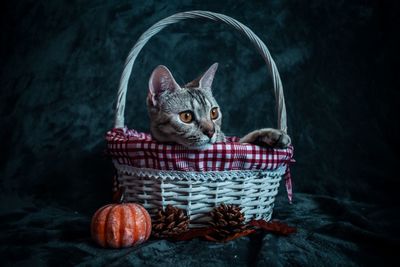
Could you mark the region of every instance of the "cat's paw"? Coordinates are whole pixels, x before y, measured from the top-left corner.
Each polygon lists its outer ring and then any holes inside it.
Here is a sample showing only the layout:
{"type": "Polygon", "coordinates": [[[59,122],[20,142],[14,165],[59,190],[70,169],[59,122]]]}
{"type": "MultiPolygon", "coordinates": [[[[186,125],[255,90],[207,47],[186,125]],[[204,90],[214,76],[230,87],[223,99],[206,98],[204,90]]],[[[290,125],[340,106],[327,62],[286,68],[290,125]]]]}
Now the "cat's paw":
{"type": "Polygon", "coordinates": [[[266,129],[262,129],[254,131],[248,134],[242,138],[240,140],[241,143],[251,143],[259,145],[265,145],[276,148],[286,148],[291,142],[291,140],[289,136],[284,132],[280,130],[271,128],[264,128],[266,129]]]}

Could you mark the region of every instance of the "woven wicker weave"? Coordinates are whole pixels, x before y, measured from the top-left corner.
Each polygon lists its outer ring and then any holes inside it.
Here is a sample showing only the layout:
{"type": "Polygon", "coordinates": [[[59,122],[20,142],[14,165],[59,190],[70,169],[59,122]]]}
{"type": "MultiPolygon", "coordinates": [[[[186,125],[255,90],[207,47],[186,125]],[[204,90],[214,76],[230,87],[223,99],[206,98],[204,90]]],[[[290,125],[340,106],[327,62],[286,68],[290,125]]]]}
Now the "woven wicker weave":
{"type": "MultiPolygon", "coordinates": [[[[287,164],[283,164],[274,170],[246,170],[197,172],[187,171],[144,169],[121,164],[117,160],[113,160],[118,174],[117,178],[120,186],[124,187],[126,200],[143,204],[153,217],[157,209],[171,204],[187,211],[190,218],[190,227],[196,227],[201,226],[208,220],[207,213],[222,202],[240,205],[247,221],[251,219],[261,219],[270,220],[276,196],[281,179],[287,171],[287,164]]],[[[124,128],[124,115],[127,87],[134,62],[140,51],[150,38],[167,26],[183,20],[201,18],[226,23],[246,36],[264,59],[272,75],[278,118],[278,128],[286,132],[286,111],[282,86],[278,71],[265,44],[247,27],[234,19],[224,15],[206,11],[189,11],[175,14],[158,22],[143,33],[128,55],[119,85],[116,110],[115,128],[124,128]]]]}

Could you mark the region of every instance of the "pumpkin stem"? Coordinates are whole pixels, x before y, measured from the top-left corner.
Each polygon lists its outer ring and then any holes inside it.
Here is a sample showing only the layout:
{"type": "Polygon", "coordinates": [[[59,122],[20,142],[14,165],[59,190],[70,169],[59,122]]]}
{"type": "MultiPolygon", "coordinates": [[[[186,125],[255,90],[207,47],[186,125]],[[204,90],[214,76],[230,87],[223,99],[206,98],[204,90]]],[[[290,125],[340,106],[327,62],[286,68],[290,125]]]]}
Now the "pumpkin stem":
{"type": "Polygon", "coordinates": [[[125,187],[119,187],[117,191],[115,192],[114,193],[112,199],[113,203],[121,204],[126,202],[125,199],[125,187]]]}
{"type": "Polygon", "coordinates": [[[122,187],[120,188],[121,192],[121,196],[119,200],[119,203],[126,203],[126,196],[125,198],[126,188],[124,187],[122,187]]]}

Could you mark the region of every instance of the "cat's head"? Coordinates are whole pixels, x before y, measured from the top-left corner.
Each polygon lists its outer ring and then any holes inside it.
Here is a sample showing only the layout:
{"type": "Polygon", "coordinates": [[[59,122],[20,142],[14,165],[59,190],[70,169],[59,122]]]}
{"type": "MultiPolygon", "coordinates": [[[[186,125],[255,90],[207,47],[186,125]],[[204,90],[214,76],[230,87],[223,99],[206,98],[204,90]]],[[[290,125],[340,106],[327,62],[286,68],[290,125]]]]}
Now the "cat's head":
{"type": "Polygon", "coordinates": [[[154,69],[149,81],[149,90],[147,100],[147,105],[151,123],[151,131],[154,138],[162,142],[174,142],[190,148],[205,149],[211,144],[216,142],[217,138],[221,132],[221,122],[222,116],[219,106],[214,98],[212,94],[211,87],[218,64],[214,63],[202,76],[182,87],[178,85],[171,73],[165,66],[159,66],[154,69]]]}

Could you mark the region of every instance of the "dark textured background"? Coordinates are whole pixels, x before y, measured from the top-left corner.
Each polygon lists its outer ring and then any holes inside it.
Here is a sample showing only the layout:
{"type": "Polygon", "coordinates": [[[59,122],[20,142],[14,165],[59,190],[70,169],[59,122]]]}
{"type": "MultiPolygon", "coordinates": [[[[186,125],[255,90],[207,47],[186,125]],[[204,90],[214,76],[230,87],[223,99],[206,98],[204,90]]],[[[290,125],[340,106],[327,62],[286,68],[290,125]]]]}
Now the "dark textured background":
{"type": "MultiPolygon", "coordinates": [[[[0,206],[10,228],[15,228],[12,222],[23,217],[6,215],[20,210],[39,211],[50,216],[52,208],[78,214],[83,218],[74,234],[84,236],[86,223],[95,209],[110,201],[112,168],[110,160],[103,156],[105,132],[112,128],[117,88],[125,57],[139,35],[158,20],[179,11],[204,9],[232,16],[251,28],[268,46],[280,72],[286,96],[289,132],[294,143],[296,163],[292,169],[295,194],[303,195],[349,201],[389,210],[384,217],[375,214],[377,220],[393,225],[399,221],[396,199],[399,184],[397,172],[399,127],[397,115],[399,111],[398,70],[399,55],[397,5],[389,1],[257,1],[242,3],[235,1],[170,1],[165,3],[148,1],[17,1],[2,5],[0,42],[0,138],[1,142],[0,165],[0,206]]],[[[242,135],[253,129],[275,125],[274,104],[270,77],[262,60],[246,40],[227,26],[208,21],[190,20],[168,28],[153,38],[141,52],[133,69],[127,98],[126,121],[128,127],[146,131],[148,124],[145,102],[148,78],[154,67],[160,64],[168,65],[179,83],[190,81],[214,62],[221,63],[214,84],[214,91],[224,114],[224,131],[232,135],[242,135]]],[[[340,220],[341,212],[331,218],[340,220]]]]}

